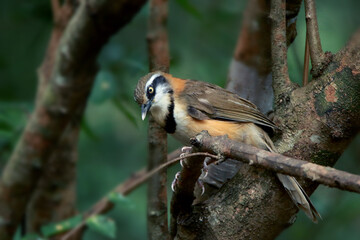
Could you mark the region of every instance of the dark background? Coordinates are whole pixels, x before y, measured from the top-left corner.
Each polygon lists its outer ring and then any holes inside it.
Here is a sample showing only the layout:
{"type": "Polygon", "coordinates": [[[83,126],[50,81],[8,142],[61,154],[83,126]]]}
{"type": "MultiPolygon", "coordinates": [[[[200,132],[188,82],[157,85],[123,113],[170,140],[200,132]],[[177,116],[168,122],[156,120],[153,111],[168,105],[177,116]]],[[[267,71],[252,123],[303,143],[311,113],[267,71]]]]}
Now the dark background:
{"type": "MultiPolygon", "coordinates": [[[[147,121],[141,121],[139,108],[133,100],[132,93],[139,77],[146,74],[148,70],[147,52],[145,39],[147,26],[148,6],[146,5],[130,24],[112,38],[103,50],[99,59],[101,69],[98,75],[84,116],[79,144],[78,181],[78,208],[82,213],[119,183],[129,177],[132,173],[146,165],[147,147],[147,121]]],[[[14,0],[10,1],[0,0],[0,169],[2,169],[32,109],[37,83],[36,69],[40,66],[47,46],[52,26],[52,15],[49,1],[38,0],[28,1],[14,0]]],[[[235,0],[223,1],[192,1],[191,6],[184,0],[170,1],[168,26],[170,42],[171,73],[177,77],[202,80],[224,86],[230,61],[235,47],[246,3],[235,0]]],[[[290,228],[282,233],[279,239],[360,239],[360,195],[320,186],[312,196],[313,202],[323,217],[319,224],[312,224],[301,211],[295,224],[290,228]]],[[[316,0],[320,33],[324,50],[336,52],[344,46],[351,35],[360,25],[359,9],[360,1],[316,0]]],[[[130,195],[109,214],[117,222],[117,239],[146,239],[146,184],[130,195]]],[[[298,36],[288,51],[288,58],[290,78],[300,84],[302,75],[305,34],[304,8],[302,8],[297,21],[298,36]]],[[[358,136],[345,152],[335,167],[356,174],[360,174],[360,137],[358,136]]],[[[84,239],[104,239],[99,235],[87,230],[84,239]]],[[[169,136],[169,151],[180,145],[169,136]]],[[[169,185],[178,167],[169,170],[169,185]]]]}

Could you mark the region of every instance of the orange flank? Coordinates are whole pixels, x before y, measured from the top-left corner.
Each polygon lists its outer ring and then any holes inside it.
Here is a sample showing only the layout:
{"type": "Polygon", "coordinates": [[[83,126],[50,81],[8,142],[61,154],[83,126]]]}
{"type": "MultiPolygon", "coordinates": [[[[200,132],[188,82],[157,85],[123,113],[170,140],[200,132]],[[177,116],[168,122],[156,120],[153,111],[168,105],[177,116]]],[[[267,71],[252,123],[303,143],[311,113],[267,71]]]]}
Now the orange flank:
{"type": "Polygon", "coordinates": [[[242,123],[240,124],[235,122],[215,120],[197,120],[193,119],[194,123],[192,126],[194,127],[194,132],[200,133],[203,130],[207,130],[211,136],[217,136],[228,135],[229,138],[238,141],[257,146],[259,141],[260,140],[262,143],[262,140],[257,138],[260,137],[258,133],[259,129],[255,124],[251,123],[242,123]]]}

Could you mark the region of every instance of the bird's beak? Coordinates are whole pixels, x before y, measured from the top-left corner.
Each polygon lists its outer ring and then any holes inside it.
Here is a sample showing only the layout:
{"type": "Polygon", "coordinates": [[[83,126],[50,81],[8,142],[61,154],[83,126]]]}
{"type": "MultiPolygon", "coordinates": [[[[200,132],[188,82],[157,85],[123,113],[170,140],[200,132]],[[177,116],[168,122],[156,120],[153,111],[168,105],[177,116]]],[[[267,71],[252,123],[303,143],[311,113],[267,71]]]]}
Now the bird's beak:
{"type": "Polygon", "coordinates": [[[144,120],[147,114],[147,113],[149,110],[151,106],[152,102],[150,101],[149,101],[146,103],[141,105],[142,119],[143,120],[144,120]]]}

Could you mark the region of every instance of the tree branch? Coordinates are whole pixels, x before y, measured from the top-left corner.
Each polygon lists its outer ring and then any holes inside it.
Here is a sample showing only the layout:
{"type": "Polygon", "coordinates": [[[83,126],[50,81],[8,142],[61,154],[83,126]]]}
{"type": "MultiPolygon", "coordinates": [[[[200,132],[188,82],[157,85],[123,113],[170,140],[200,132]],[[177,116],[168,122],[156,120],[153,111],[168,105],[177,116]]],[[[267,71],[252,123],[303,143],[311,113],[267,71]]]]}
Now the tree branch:
{"type": "Polygon", "coordinates": [[[308,35],[308,31],[306,30],[305,47],[304,59],[303,76],[303,82],[302,86],[304,86],[308,84],[309,74],[309,57],[310,53],[309,46],[308,35]]]}
{"type": "Polygon", "coordinates": [[[169,64],[170,64],[168,39],[166,27],[168,11],[168,7],[167,0],[150,0],[150,11],[148,31],[147,37],[148,45],[150,71],[155,71],[159,70],[165,72],[169,72],[169,64]]]}
{"type": "Polygon", "coordinates": [[[249,0],[248,4],[244,12],[244,16],[238,40],[236,46],[233,58],[230,65],[228,74],[227,89],[237,93],[240,96],[249,100],[258,106],[260,110],[265,114],[273,109],[272,102],[268,100],[273,98],[273,94],[271,76],[271,71],[270,32],[271,28],[268,20],[269,8],[268,2],[264,0],[249,0]],[[258,94],[260,92],[263,94],[258,94]]]}
{"type": "MultiPolygon", "coordinates": [[[[227,85],[227,89],[236,93],[240,96],[251,101],[259,108],[262,113],[267,114],[273,110],[273,99],[274,95],[272,87],[271,62],[271,22],[269,21],[270,1],[262,0],[249,0],[248,4],[245,10],[240,33],[235,50],[234,55],[229,68],[227,85]]],[[[302,0],[293,0],[286,3],[286,41],[288,46],[293,42],[297,34],[296,27],[297,16],[301,6],[302,0]]]]}
{"type": "Polygon", "coordinates": [[[85,103],[89,94],[94,77],[97,71],[97,57],[101,48],[113,33],[128,22],[140,8],[145,0],[129,1],[88,0],[90,1],[82,1],[67,27],[61,39],[49,85],[45,88],[42,97],[36,102],[36,107],[5,168],[0,183],[0,227],[0,235],[4,239],[11,239],[22,217],[44,166],[47,162],[70,120],[79,107],[85,103]]]}
{"type": "Polygon", "coordinates": [[[284,101],[279,96],[283,94],[288,94],[294,89],[294,85],[291,83],[288,72],[287,57],[287,49],[286,26],[286,0],[272,0],[270,10],[270,19],[272,20],[271,43],[272,68],[273,84],[276,105],[284,101]]]}
{"type": "MultiPolygon", "coordinates": [[[[76,213],[76,175],[77,147],[79,124],[85,106],[82,106],[73,117],[64,132],[57,147],[52,152],[49,162],[45,165],[40,179],[36,189],[28,204],[27,210],[25,215],[26,223],[26,233],[35,232],[40,233],[40,227],[45,224],[51,222],[57,222],[70,217],[76,213]]],[[[38,90],[36,99],[40,101],[44,90],[49,84],[55,61],[55,55],[62,35],[75,9],[74,5],[68,1],[64,2],[61,7],[58,0],[52,0],[52,6],[54,21],[54,25],[46,53],[42,64],[38,70],[38,90]]]]}
{"type": "Polygon", "coordinates": [[[231,140],[227,136],[215,137],[210,136],[207,131],[203,131],[191,140],[191,144],[203,152],[208,152],[214,154],[219,154],[232,159],[236,159],[254,166],[258,166],[280,173],[297,177],[304,178],[335,188],[348,191],[360,193],[360,176],[352,174],[332,168],[323,166],[305,161],[299,160],[263,150],[255,147],[231,140]]]}
{"type": "Polygon", "coordinates": [[[315,77],[319,75],[328,64],[330,62],[326,58],[331,56],[331,54],[325,55],[322,49],[320,38],[316,13],[316,9],[314,0],[305,0],[305,11],[306,21],[307,33],[310,51],[311,60],[312,64],[312,72],[315,77]]]}
{"type": "Polygon", "coordinates": [[[78,156],[77,153],[77,143],[79,131],[79,123],[74,123],[67,129],[54,153],[45,167],[43,173],[34,193],[28,205],[26,213],[26,233],[33,232],[39,233],[42,226],[51,222],[59,222],[76,214],[76,164],[78,156]]]}
{"type": "MultiPolygon", "coordinates": [[[[149,67],[150,71],[160,70],[165,72],[169,72],[169,59],[168,40],[166,28],[166,24],[168,9],[167,0],[150,0],[150,12],[148,26],[148,33],[147,37],[149,57],[149,67]]],[[[167,177],[166,170],[158,174],[150,180],[148,187],[148,192],[147,227],[149,239],[169,239],[167,208],[167,190],[166,181],[167,177]]],[[[149,153],[148,159],[149,163],[148,168],[150,170],[159,165],[166,162],[167,150],[167,133],[156,122],[150,115],[149,120],[148,139],[149,147],[148,145],[149,153]]]]}

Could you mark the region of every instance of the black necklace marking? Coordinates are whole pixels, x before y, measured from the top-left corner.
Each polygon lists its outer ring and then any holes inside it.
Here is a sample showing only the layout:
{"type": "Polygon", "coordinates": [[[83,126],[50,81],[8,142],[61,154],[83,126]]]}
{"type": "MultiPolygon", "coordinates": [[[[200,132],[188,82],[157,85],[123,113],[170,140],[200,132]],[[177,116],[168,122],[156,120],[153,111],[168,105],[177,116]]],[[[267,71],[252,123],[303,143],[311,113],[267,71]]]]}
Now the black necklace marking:
{"type": "Polygon", "coordinates": [[[171,134],[175,132],[176,128],[176,123],[174,117],[174,99],[172,95],[171,97],[171,103],[168,108],[169,113],[168,114],[166,117],[165,121],[165,125],[164,130],[165,128],[166,132],[171,134]]]}

